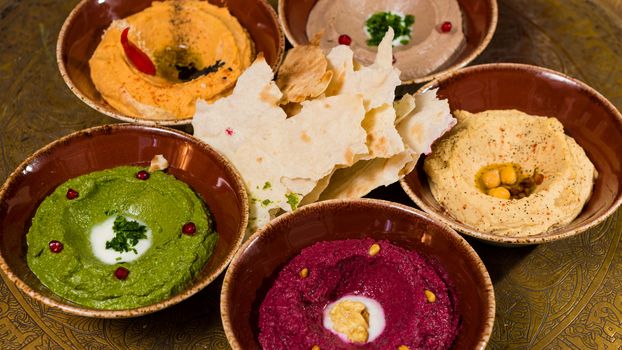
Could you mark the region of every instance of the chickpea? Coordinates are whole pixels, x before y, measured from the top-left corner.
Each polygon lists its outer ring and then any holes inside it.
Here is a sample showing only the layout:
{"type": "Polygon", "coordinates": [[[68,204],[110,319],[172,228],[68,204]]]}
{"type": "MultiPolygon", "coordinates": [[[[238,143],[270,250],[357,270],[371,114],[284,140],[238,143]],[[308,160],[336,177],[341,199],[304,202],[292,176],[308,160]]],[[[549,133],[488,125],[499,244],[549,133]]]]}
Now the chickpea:
{"type": "Polygon", "coordinates": [[[487,171],[481,175],[481,180],[485,187],[489,189],[495,188],[498,187],[501,183],[500,175],[498,169],[495,169],[487,171]]]}
{"type": "Polygon", "coordinates": [[[429,290],[425,290],[424,293],[428,302],[430,303],[434,303],[436,300],[436,296],[433,292],[429,290]]]}
{"type": "Polygon", "coordinates": [[[500,179],[503,184],[508,185],[513,185],[517,180],[517,176],[516,172],[512,166],[505,166],[500,169],[500,179]]]}
{"type": "Polygon", "coordinates": [[[374,243],[375,244],[372,244],[368,252],[370,256],[375,256],[380,250],[380,246],[378,244],[374,243]]]}
{"type": "Polygon", "coordinates": [[[509,190],[503,187],[497,187],[488,190],[488,195],[490,195],[497,198],[504,199],[510,199],[511,196],[509,190]]]}

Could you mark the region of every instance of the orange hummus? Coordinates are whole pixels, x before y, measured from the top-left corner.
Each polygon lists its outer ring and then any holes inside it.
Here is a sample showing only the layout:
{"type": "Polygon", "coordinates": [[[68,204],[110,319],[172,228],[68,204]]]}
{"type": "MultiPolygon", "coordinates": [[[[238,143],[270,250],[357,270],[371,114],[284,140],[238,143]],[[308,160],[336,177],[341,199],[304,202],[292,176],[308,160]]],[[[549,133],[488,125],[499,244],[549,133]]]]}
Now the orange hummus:
{"type": "Polygon", "coordinates": [[[126,18],[114,21],[106,31],[89,62],[92,81],[105,100],[118,111],[129,116],[154,120],[170,120],[191,118],[195,111],[195,101],[200,98],[209,102],[229,93],[239,76],[250,64],[254,55],[253,43],[249,35],[227,8],[212,5],[205,1],[174,1],[153,2],[149,8],[126,18]],[[146,53],[156,67],[156,75],[147,75],[137,70],[126,56],[121,41],[121,34],[125,28],[129,28],[129,41],[146,53]],[[177,73],[189,69],[206,73],[183,77],[177,73]]]}

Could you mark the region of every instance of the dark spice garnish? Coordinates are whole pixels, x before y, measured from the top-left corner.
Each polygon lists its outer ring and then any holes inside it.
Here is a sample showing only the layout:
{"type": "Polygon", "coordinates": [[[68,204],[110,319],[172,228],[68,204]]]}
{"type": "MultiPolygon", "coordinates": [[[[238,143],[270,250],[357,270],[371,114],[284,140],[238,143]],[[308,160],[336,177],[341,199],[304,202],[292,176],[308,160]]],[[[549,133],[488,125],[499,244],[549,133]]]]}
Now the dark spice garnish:
{"type": "Polygon", "coordinates": [[[224,65],[225,63],[219,60],[217,60],[214,64],[199,70],[195,67],[193,62],[191,62],[187,65],[180,65],[176,64],[175,67],[178,72],[178,79],[183,82],[190,81],[205,75],[218,71],[218,69],[224,65]]]}

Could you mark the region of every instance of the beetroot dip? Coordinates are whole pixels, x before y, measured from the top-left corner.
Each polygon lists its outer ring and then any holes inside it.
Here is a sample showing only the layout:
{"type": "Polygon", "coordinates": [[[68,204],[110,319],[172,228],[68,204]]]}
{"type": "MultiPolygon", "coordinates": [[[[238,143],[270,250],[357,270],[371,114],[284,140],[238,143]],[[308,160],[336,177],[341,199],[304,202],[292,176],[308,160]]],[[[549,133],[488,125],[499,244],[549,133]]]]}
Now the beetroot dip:
{"type": "Polygon", "coordinates": [[[460,317],[457,310],[457,297],[446,274],[438,263],[415,252],[406,250],[383,240],[363,239],[320,242],[304,249],[281,270],[262,303],[259,310],[259,341],[264,349],[310,349],[317,345],[321,349],[396,349],[404,344],[410,349],[449,349],[458,333],[460,317]],[[348,295],[364,296],[377,301],[383,308],[386,324],[384,330],[374,341],[362,344],[346,342],[323,326],[323,311],[328,304],[348,295]],[[380,246],[380,252],[370,257],[370,247],[375,243],[380,246]],[[432,291],[437,299],[430,303],[424,290],[432,291]],[[299,272],[305,268],[309,271],[304,279],[299,272]]]}

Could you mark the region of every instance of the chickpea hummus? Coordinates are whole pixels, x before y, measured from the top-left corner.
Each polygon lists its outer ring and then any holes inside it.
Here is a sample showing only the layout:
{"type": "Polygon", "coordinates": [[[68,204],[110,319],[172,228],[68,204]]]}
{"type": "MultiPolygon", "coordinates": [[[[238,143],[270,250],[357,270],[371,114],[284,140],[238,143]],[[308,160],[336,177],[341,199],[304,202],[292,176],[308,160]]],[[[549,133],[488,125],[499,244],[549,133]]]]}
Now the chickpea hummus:
{"type": "Polygon", "coordinates": [[[190,0],[169,0],[165,1],[154,1],[150,7],[126,18],[113,21],[104,34],[89,63],[93,83],[107,103],[122,113],[133,117],[157,120],[183,119],[192,117],[195,111],[195,103],[198,98],[208,101],[213,101],[230,92],[240,74],[249,66],[254,55],[253,43],[248,33],[226,7],[218,7],[206,1],[190,0]],[[129,28],[127,38],[134,51],[142,51],[146,56],[139,59],[150,61],[155,67],[155,74],[148,74],[136,68],[134,55],[128,55],[127,49],[122,43],[122,32],[129,28]]]}
{"type": "Polygon", "coordinates": [[[414,22],[410,28],[410,38],[396,38],[394,45],[394,64],[401,72],[401,80],[406,81],[421,78],[447,66],[462,50],[465,45],[462,14],[457,0],[422,0],[418,1],[400,0],[383,0],[365,1],[343,0],[319,0],[311,10],[307,23],[306,32],[309,39],[313,40],[317,35],[321,35],[320,47],[326,52],[338,44],[346,44],[352,48],[356,60],[366,65],[373,63],[378,47],[368,44],[371,35],[365,23],[377,13],[390,12],[401,16],[414,18],[414,22]]]}
{"type": "Polygon", "coordinates": [[[529,115],[518,110],[492,110],[474,114],[464,111],[453,112],[459,123],[433,146],[433,152],[426,158],[424,166],[433,196],[456,220],[485,232],[514,237],[535,235],[567,224],[577,217],[590,197],[597,171],[583,150],[574,139],[564,133],[563,125],[555,118],[529,115]]]}
{"type": "Polygon", "coordinates": [[[259,341],[264,349],[346,349],[357,348],[380,349],[449,349],[458,333],[460,316],[457,310],[458,299],[444,270],[433,260],[423,256],[415,251],[408,251],[387,241],[375,241],[371,239],[352,239],[338,241],[320,242],[304,249],[282,269],[262,302],[259,311],[259,341]]]}

